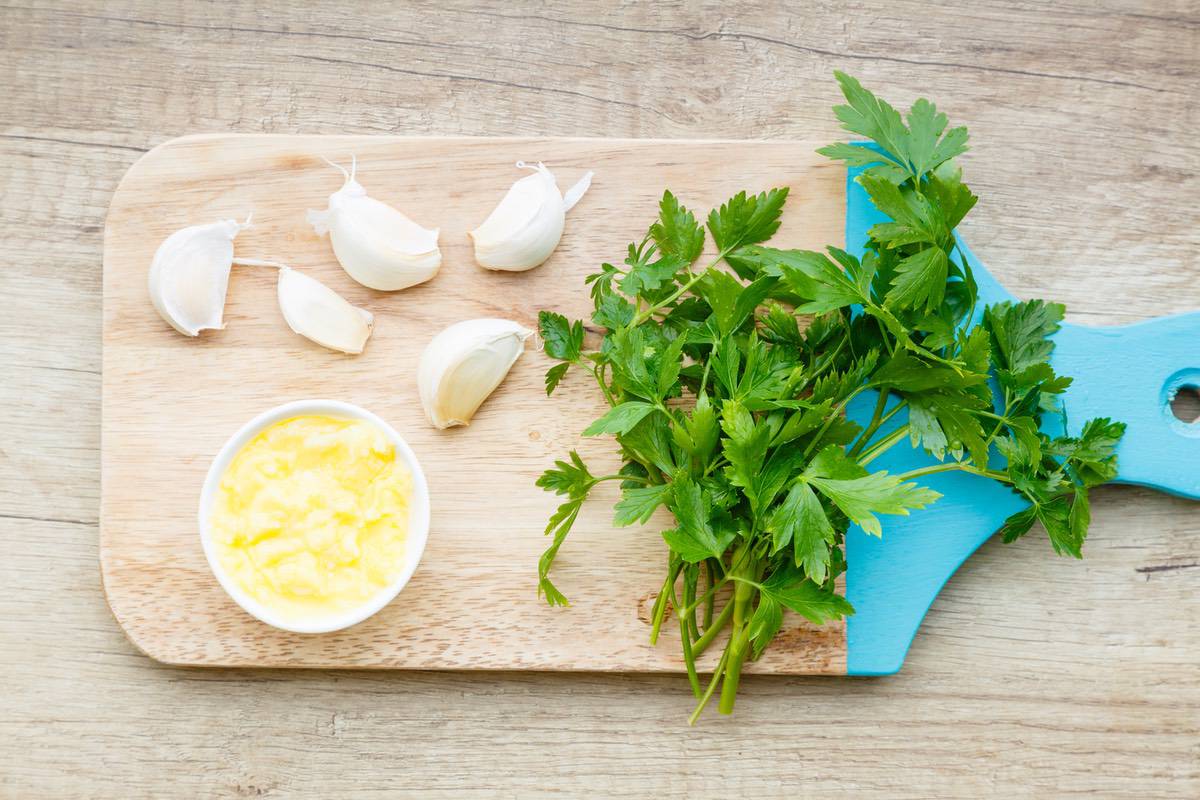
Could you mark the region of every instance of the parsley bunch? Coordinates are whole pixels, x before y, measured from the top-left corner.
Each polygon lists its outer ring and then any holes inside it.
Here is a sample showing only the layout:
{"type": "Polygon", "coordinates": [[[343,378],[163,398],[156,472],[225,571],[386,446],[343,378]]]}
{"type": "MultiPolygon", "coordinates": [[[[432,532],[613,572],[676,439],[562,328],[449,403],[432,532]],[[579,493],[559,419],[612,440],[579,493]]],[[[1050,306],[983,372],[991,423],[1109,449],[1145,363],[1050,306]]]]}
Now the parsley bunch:
{"type": "Polygon", "coordinates": [[[947,118],[925,99],[918,100],[905,117],[847,75],[835,73],[848,103],[834,109],[844,127],[875,145],[838,143],[819,152],[864,170],[858,180],[889,221],[872,227],[863,259],[831,246],[824,252],[769,248],[789,191],[741,192],[707,215],[707,231],[718,255],[700,267],[706,228],[668,190],[644,239],[629,246],[622,266],[607,264],[586,279],[595,306],[591,321],[604,332],[590,348],[584,324],[544,310],[538,319],[547,354],[559,361],[545,376],[548,395],[572,371],[589,374],[611,408],[583,432],[584,436],[613,435],[624,464],[617,474],[594,476],[575,451],[541,476],[538,485],[565,497],[545,529],[553,540],[539,562],[539,591],[554,606],[568,601],[549,579],[552,564],[591,490],[603,481],[621,481],[614,524],[646,523],[660,506],[670,510],[676,525],[660,534],[670,549],[652,620],[651,641],[655,642],[670,608],[678,621],[684,662],[698,703],[693,722],[719,687],[721,712],[732,712],[742,666],[769,646],[788,609],[818,624],[854,613],[835,583],[846,568],[843,541],[852,522],[871,535],[883,534],[878,515],[905,514],[939,499],[916,479],[938,472],[960,470],[1003,482],[1032,503],[1004,523],[1004,540],[1012,542],[1040,520],[1055,551],[1079,557],[1090,519],[1088,489],[1115,476],[1115,450],[1125,426],[1106,419],[1090,420],[1076,439],[1042,433],[1042,416],[1061,413],[1057,398],[1071,383],[1048,365],[1063,306],[1037,300],[978,309],[978,288],[954,232],[976,201],[954,160],[968,149],[966,128],[947,128],[947,118]],[[906,438],[932,455],[939,463],[895,476],[869,467],[875,459],[906,438]],[[874,415],[864,429],[843,415],[850,401],[867,390],[878,394],[874,415]],[[698,676],[695,659],[720,637],[725,649],[707,685],[698,676]]]}

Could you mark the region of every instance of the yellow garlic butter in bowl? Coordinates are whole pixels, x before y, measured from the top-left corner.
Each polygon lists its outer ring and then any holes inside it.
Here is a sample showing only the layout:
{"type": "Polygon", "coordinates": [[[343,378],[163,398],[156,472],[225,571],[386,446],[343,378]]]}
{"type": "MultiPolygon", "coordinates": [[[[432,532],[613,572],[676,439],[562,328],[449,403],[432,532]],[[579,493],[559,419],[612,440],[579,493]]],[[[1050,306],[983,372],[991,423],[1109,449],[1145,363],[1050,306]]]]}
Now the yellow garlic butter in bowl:
{"type": "Polygon", "coordinates": [[[308,400],[285,404],[263,413],[242,427],[222,448],[210,468],[201,493],[199,515],[201,541],[207,559],[222,588],[248,613],[271,626],[299,633],[324,633],[352,626],[380,610],[400,592],[415,570],[427,541],[430,513],[428,487],[417,459],[402,437],[378,416],[356,406],[333,400],[308,400]]]}

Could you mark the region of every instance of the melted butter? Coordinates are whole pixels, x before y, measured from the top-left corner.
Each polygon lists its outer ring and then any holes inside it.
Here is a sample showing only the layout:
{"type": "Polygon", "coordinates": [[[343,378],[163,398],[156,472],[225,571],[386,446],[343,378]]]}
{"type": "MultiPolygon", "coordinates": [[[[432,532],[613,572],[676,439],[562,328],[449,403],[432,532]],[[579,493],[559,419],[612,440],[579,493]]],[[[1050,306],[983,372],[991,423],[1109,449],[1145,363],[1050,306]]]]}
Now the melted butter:
{"type": "Polygon", "coordinates": [[[211,537],[224,570],[251,597],[290,620],[319,618],[360,607],[397,578],[404,565],[412,484],[411,475],[383,431],[368,421],[307,414],[284,420],[265,429],[240,450],[221,479],[210,520],[211,537]]]}

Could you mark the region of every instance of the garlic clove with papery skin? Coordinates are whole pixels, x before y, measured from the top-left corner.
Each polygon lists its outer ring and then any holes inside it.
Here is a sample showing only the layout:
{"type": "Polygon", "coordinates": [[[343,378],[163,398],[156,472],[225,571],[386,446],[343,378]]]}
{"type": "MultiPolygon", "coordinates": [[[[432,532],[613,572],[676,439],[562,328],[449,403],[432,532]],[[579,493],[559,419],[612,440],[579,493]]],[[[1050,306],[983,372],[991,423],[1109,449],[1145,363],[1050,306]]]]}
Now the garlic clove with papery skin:
{"type": "Polygon", "coordinates": [[[283,265],[279,271],[277,292],[279,305],[285,320],[293,331],[328,349],[350,354],[361,353],[373,328],[374,316],[364,309],[354,306],[324,284],[283,265]]]}
{"type": "Polygon", "coordinates": [[[461,322],[444,329],[432,339],[421,355],[418,370],[418,385],[421,402],[430,422],[439,429],[468,424],[479,407],[500,384],[524,349],[524,343],[534,332],[509,320],[486,318],[461,322]]]}
{"type": "Polygon", "coordinates": [[[180,333],[194,337],[204,330],[224,328],[223,312],[231,268],[234,262],[233,242],[238,233],[251,224],[249,217],[243,224],[231,219],[209,224],[191,226],[178,230],[159,245],[149,270],[148,287],[153,306],[164,320],[180,333]]]}
{"type": "Polygon", "coordinates": [[[559,190],[552,172],[541,163],[533,166],[517,161],[518,168],[535,170],[532,174],[517,180],[483,223],[469,234],[473,240],[476,261],[485,268],[508,271],[524,271],[540,265],[548,259],[560,241],[565,223],[565,213],[572,208],[589,188],[593,174],[589,171],[563,195],[559,190]]]}
{"type": "Polygon", "coordinates": [[[340,264],[352,278],[369,288],[386,291],[398,290],[427,281],[438,272],[442,261],[438,243],[439,229],[425,229],[394,208],[369,196],[363,186],[356,179],[356,158],[350,172],[335,164],[345,178],[344,185],[330,196],[327,210],[309,210],[307,218],[319,236],[329,235],[334,252],[340,264]]]}

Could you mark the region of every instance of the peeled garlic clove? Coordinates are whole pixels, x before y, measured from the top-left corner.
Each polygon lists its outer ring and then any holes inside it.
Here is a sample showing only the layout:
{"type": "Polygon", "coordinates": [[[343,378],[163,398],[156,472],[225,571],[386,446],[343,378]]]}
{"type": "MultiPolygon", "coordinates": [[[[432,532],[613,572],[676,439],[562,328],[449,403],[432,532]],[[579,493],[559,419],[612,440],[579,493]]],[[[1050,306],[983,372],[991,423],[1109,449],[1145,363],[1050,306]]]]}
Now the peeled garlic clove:
{"type": "Polygon", "coordinates": [[[541,163],[533,167],[517,161],[517,167],[534,169],[533,173],[515,182],[504,197],[483,223],[469,234],[473,239],[476,261],[483,267],[494,270],[521,271],[534,268],[547,260],[559,243],[563,230],[566,212],[576,204],[590,186],[593,173],[589,171],[564,196],[559,192],[553,173],[541,163]]]}
{"type": "Polygon", "coordinates": [[[350,173],[335,165],[346,176],[343,186],[330,196],[327,210],[309,210],[307,218],[319,236],[329,234],[336,257],[348,274],[358,282],[370,288],[387,291],[399,290],[428,280],[436,274],[441,264],[441,254],[437,244],[439,231],[424,229],[394,208],[368,196],[364,187],[355,180],[356,159],[350,173]]]}
{"type": "Polygon", "coordinates": [[[321,282],[287,267],[281,267],[278,278],[278,301],[285,320],[293,331],[329,349],[351,354],[361,353],[373,327],[373,315],[364,309],[354,306],[321,282]]]}
{"type": "Polygon", "coordinates": [[[163,319],[179,332],[194,337],[203,330],[224,328],[223,312],[233,258],[233,240],[241,230],[249,225],[249,218],[245,223],[229,220],[183,228],[169,236],[157,249],[149,272],[148,287],[153,305],[163,319]]]}
{"type": "Polygon", "coordinates": [[[516,323],[500,319],[476,319],[455,324],[440,332],[422,352],[418,370],[418,383],[421,402],[431,423],[441,429],[456,425],[467,425],[478,408],[503,380],[514,363],[524,350],[524,342],[533,332],[516,323]]]}

